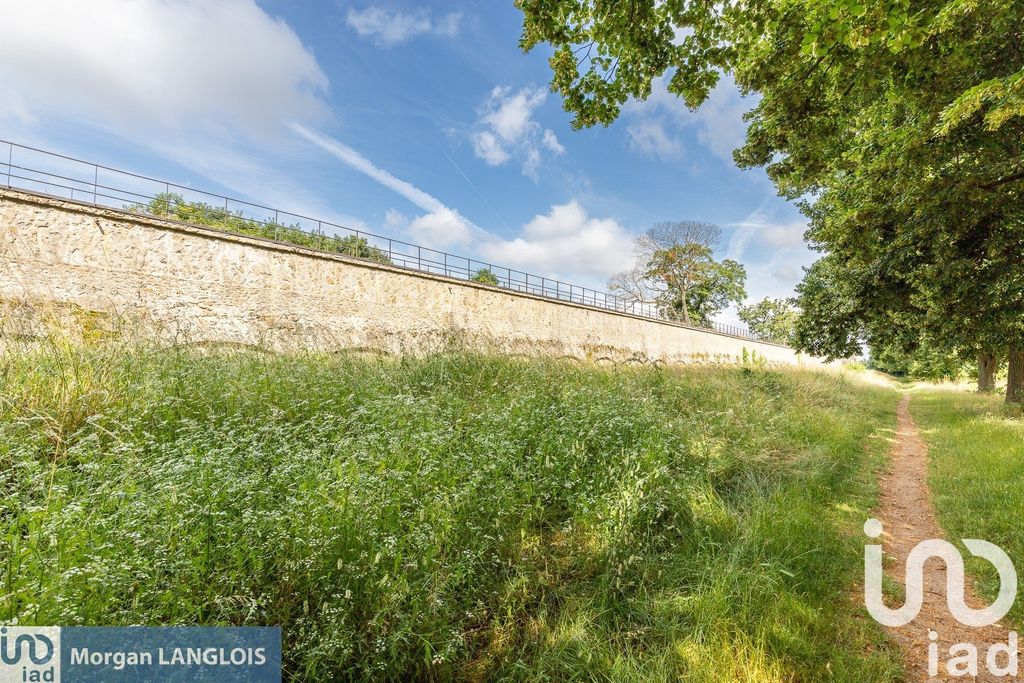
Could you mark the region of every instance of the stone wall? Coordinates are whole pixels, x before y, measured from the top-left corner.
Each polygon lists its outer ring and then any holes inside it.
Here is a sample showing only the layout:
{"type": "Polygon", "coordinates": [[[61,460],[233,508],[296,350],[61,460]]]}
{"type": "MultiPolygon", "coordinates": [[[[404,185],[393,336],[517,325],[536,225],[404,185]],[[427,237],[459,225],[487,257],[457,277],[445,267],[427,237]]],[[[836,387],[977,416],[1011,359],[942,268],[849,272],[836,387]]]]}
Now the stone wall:
{"type": "Polygon", "coordinates": [[[675,363],[737,360],[747,356],[788,364],[818,364],[786,347],[588,307],[260,240],[13,191],[0,189],[0,310],[3,334],[39,336],[53,323],[79,335],[101,334],[120,327],[136,329],[165,340],[197,344],[261,345],[270,348],[354,349],[395,354],[424,354],[454,343],[480,350],[516,355],[545,355],[603,362],[675,363]]]}

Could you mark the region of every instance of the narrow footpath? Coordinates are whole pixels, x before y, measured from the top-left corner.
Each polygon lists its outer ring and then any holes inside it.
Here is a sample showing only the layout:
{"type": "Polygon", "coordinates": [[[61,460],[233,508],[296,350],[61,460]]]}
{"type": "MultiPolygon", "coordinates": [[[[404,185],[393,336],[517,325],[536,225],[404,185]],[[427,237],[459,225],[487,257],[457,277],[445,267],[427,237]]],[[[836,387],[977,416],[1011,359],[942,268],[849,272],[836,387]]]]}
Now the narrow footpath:
{"type": "MultiPolygon", "coordinates": [[[[995,642],[1007,642],[1007,628],[1000,624],[978,629],[964,626],[953,618],[946,606],[946,567],[940,559],[926,562],[924,580],[925,594],[923,607],[918,617],[905,627],[886,629],[903,650],[907,683],[938,681],[1005,681],[1017,679],[989,676],[984,661],[988,645],[995,642]],[[945,672],[950,645],[960,642],[971,642],[979,649],[979,674],[976,678],[969,676],[953,677],[945,672]],[[933,678],[928,676],[929,629],[939,633],[939,675],[933,678]]],[[[896,439],[890,454],[887,470],[880,479],[881,501],[877,514],[884,526],[882,541],[886,561],[885,574],[902,586],[905,578],[905,560],[912,548],[922,540],[947,537],[938,523],[928,485],[928,452],[909,410],[910,398],[907,394],[897,407],[898,423],[896,439]]],[[[985,607],[988,602],[978,599],[968,576],[966,602],[973,608],[985,607]]]]}

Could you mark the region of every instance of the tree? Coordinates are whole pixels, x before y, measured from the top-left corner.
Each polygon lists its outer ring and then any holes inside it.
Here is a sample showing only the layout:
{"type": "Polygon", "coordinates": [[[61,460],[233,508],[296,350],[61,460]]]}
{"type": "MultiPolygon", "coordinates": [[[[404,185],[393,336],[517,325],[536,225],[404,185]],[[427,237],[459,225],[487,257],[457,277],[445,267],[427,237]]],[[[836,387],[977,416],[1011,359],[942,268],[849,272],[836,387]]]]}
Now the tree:
{"type": "Polygon", "coordinates": [[[636,264],[633,269],[616,275],[609,282],[609,289],[629,303],[646,303],[656,305],[666,317],[688,324],[709,325],[712,317],[733,302],[744,299],[745,269],[739,263],[729,260],[718,262],[714,260],[712,247],[720,238],[721,230],[714,224],[686,221],[658,223],[636,239],[636,264]]]}
{"type": "Polygon", "coordinates": [[[370,244],[366,238],[358,235],[349,235],[344,237],[336,237],[332,238],[332,246],[334,251],[363,259],[385,264],[393,263],[387,253],[381,249],[370,244]]]}
{"type": "Polygon", "coordinates": [[[956,380],[966,376],[970,370],[970,364],[961,350],[951,350],[930,343],[926,340],[920,342],[913,351],[908,352],[900,345],[870,349],[869,367],[894,375],[910,377],[929,381],[956,380]]]}
{"type": "Polygon", "coordinates": [[[787,344],[793,344],[795,340],[796,329],[799,313],[794,307],[792,299],[782,299],[764,298],[759,303],[748,305],[741,305],[738,311],[739,319],[745,323],[752,332],[763,338],[773,340],[787,344]]]}
{"type": "MultiPolygon", "coordinates": [[[[801,206],[812,220],[808,238],[830,260],[807,273],[799,304],[805,313],[796,335],[804,349],[841,353],[868,343],[877,346],[899,343],[910,351],[923,335],[929,344],[949,350],[974,349],[987,359],[1003,348],[1013,358],[1024,349],[1024,288],[1017,258],[1024,235],[1024,38],[1024,7],[1014,0],[946,0],[855,2],[848,0],[724,0],[718,3],[666,2],[609,4],[590,0],[518,0],[525,17],[521,45],[528,50],[540,42],[552,43],[552,82],[579,127],[612,122],[627,98],[646,98],[655,79],[668,73],[667,88],[692,108],[704,101],[723,73],[730,73],[743,92],[758,92],[745,143],[734,155],[740,166],[764,166],[781,194],[790,198],[811,197],[801,206]]],[[[1024,363],[1011,364],[1008,400],[1024,395],[1024,363]]]]}
{"type": "Polygon", "coordinates": [[[678,319],[688,325],[692,323],[690,312],[690,298],[693,288],[707,278],[713,264],[712,253],[708,247],[694,243],[684,243],[656,250],[646,264],[645,277],[654,284],[651,289],[661,289],[655,300],[670,318],[678,319]]]}
{"type": "MultiPolygon", "coordinates": [[[[738,262],[730,259],[725,259],[719,263],[712,260],[702,279],[693,284],[689,292],[687,307],[691,316],[697,325],[710,328],[714,317],[733,303],[738,304],[746,298],[745,282],[746,278],[746,271],[744,266],[738,262]]],[[[672,302],[673,309],[678,309],[683,301],[681,297],[672,302]]]]}
{"type": "Polygon", "coordinates": [[[499,283],[498,277],[488,268],[480,268],[470,279],[474,282],[498,287],[499,283]]]}

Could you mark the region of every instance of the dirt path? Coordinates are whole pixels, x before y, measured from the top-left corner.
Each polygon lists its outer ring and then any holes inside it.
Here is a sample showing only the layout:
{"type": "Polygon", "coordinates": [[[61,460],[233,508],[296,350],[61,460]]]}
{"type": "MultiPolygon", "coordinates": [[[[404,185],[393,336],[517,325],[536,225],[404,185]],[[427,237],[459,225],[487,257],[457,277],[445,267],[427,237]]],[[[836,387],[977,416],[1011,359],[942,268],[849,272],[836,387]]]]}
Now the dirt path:
{"type": "MultiPolygon", "coordinates": [[[[906,681],[913,683],[928,681],[999,681],[1016,680],[988,675],[985,663],[987,645],[997,641],[1007,642],[1007,629],[999,624],[979,629],[963,626],[952,617],[946,606],[946,568],[939,559],[926,562],[924,579],[925,595],[923,607],[918,617],[907,626],[887,629],[904,653],[906,681]],[[945,667],[950,645],[959,642],[972,642],[979,650],[979,676],[951,677],[945,667]],[[939,677],[931,678],[928,674],[928,650],[930,629],[939,633],[939,677]]],[[[884,526],[882,541],[886,559],[885,574],[902,586],[904,582],[906,558],[911,549],[922,540],[946,537],[945,533],[938,524],[927,483],[927,448],[920,436],[909,410],[909,394],[898,405],[898,427],[887,470],[880,479],[881,499],[878,515],[884,526]]],[[[966,601],[973,609],[987,606],[968,584],[966,601]]]]}

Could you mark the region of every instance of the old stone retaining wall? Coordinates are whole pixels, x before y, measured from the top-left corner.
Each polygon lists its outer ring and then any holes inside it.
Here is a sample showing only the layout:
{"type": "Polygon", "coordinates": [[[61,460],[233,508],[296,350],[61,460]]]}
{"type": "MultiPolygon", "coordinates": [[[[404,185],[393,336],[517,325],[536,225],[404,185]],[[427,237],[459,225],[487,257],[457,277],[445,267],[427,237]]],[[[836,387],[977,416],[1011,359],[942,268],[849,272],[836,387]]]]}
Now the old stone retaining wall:
{"type": "Polygon", "coordinates": [[[0,334],[38,336],[54,323],[81,335],[101,334],[123,325],[171,341],[198,344],[262,345],[271,348],[355,349],[394,354],[424,354],[454,343],[485,351],[519,355],[546,355],[607,362],[675,363],[733,361],[752,356],[776,363],[817,365],[817,359],[803,357],[786,347],[477,284],[136,215],[16,191],[0,190],[0,334]]]}

